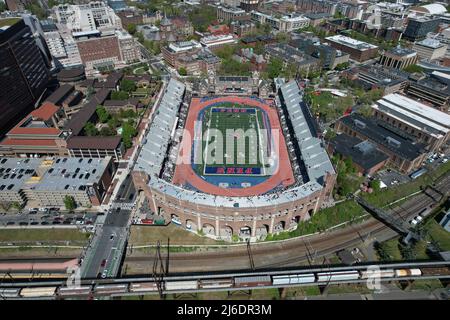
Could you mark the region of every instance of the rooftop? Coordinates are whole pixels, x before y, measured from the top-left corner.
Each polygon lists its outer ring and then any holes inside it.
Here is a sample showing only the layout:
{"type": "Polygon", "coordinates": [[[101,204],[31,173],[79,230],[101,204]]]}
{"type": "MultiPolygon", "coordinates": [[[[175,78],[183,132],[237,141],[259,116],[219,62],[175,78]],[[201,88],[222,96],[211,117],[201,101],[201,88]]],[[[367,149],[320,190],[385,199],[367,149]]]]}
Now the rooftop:
{"type": "Polygon", "coordinates": [[[350,157],[355,163],[367,171],[376,165],[388,159],[390,157],[379,150],[378,150],[376,146],[370,142],[366,140],[364,141],[358,138],[354,137],[344,134],[338,134],[330,143],[334,148],[336,152],[346,157],[350,157]]]}
{"type": "Polygon", "coordinates": [[[291,81],[280,86],[283,102],[289,114],[290,120],[298,143],[302,158],[304,162],[310,181],[315,181],[322,185],[323,181],[323,177],[328,173],[334,174],[335,172],[330,160],[321,140],[315,136],[314,128],[311,122],[313,120],[307,112],[307,107],[303,100],[303,95],[296,81],[291,81]]]}
{"type": "Polygon", "coordinates": [[[101,89],[93,96],[87,104],[86,104],[73,116],[65,127],[65,129],[72,132],[72,135],[78,135],[82,130],[84,126],[94,114],[96,110],[97,105],[103,104],[103,103],[110,94],[110,89],[101,89]]]}
{"type": "Polygon", "coordinates": [[[45,100],[54,104],[59,104],[63,102],[63,101],[67,96],[70,93],[74,90],[74,86],[68,84],[64,84],[61,86],[45,100]]]}
{"type": "Polygon", "coordinates": [[[436,49],[441,47],[446,46],[446,44],[442,44],[437,40],[429,38],[428,38],[414,44],[434,49],[436,49]]]}
{"type": "Polygon", "coordinates": [[[378,48],[377,46],[364,42],[348,37],[341,35],[334,35],[336,36],[331,36],[324,38],[329,41],[333,41],[352,48],[360,50],[366,50],[378,48]]]}
{"type": "Polygon", "coordinates": [[[396,154],[411,161],[414,160],[422,154],[424,145],[416,144],[394,132],[380,122],[371,119],[365,118],[357,114],[353,114],[348,116],[341,118],[342,123],[351,128],[355,131],[366,137],[370,140],[386,148],[395,154],[396,154]]]}
{"type": "Polygon", "coordinates": [[[91,159],[93,158],[65,158],[59,157],[57,158],[1,158],[0,161],[1,166],[0,171],[0,191],[17,191],[25,189],[39,190],[43,191],[86,190],[86,186],[88,186],[98,182],[109,164],[111,157],[91,159]]]}
{"type": "Polygon", "coordinates": [[[403,57],[407,57],[412,56],[410,57],[417,55],[417,52],[407,48],[397,47],[388,51],[388,53],[392,53],[391,54],[403,57]]]}
{"type": "Polygon", "coordinates": [[[70,137],[67,141],[67,149],[96,149],[109,150],[113,150],[117,149],[120,145],[121,141],[121,136],[98,136],[94,137],[88,136],[76,136],[70,137]]]}
{"type": "Polygon", "coordinates": [[[171,79],[168,84],[149,129],[142,143],[142,148],[135,166],[136,170],[144,171],[152,177],[157,177],[160,175],[163,164],[171,138],[172,132],[176,123],[177,114],[182,101],[185,90],[185,85],[177,80],[171,79]]]}
{"type": "Polygon", "coordinates": [[[421,131],[425,131],[437,137],[444,135],[450,131],[450,115],[428,106],[402,95],[394,93],[385,96],[374,104],[372,108],[386,113],[393,117],[414,127],[421,131]]]}

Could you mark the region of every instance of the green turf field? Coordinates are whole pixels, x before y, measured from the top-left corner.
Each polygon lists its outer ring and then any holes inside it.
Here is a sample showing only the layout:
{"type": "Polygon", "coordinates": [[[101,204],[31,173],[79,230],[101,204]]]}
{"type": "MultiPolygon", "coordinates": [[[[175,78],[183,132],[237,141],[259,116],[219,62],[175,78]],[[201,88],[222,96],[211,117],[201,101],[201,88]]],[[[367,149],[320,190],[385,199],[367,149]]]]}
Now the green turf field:
{"type": "Polygon", "coordinates": [[[241,167],[245,168],[254,167],[258,167],[263,168],[265,164],[261,152],[265,152],[266,148],[264,140],[260,130],[265,129],[262,112],[261,109],[228,103],[218,106],[209,108],[204,112],[202,126],[203,136],[207,138],[203,141],[202,154],[203,152],[202,163],[199,167],[199,173],[204,174],[204,169],[205,165],[214,166],[218,165],[224,167],[241,167]],[[236,112],[213,112],[213,109],[224,108],[234,107],[242,109],[253,109],[256,113],[236,112]],[[217,151],[212,148],[213,143],[220,140],[217,136],[216,129],[221,133],[222,139],[218,146],[222,148],[223,152],[217,151]],[[264,144],[261,149],[261,143],[264,144]]]}

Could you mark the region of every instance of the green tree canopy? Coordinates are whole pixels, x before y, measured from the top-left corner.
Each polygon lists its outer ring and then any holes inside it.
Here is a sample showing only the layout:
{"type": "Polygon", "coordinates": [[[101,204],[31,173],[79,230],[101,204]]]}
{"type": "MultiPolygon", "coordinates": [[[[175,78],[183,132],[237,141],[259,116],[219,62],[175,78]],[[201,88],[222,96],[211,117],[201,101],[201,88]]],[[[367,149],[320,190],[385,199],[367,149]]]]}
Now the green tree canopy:
{"type": "Polygon", "coordinates": [[[135,24],[132,23],[127,26],[127,30],[130,34],[134,35],[136,33],[137,29],[135,24]]]}
{"type": "Polygon", "coordinates": [[[89,122],[87,122],[84,127],[84,131],[87,136],[97,136],[99,134],[98,130],[93,123],[89,122]]]}
{"type": "Polygon", "coordinates": [[[187,74],[187,72],[186,68],[182,67],[180,67],[178,71],[178,73],[182,76],[186,76],[187,74]]]}
{"type": "Polygon", "coordinates": [[[123,79],[121,82],[120,87],[121,91],[124,91],[129,93],[136,90],[136,85],[134,81],[126,79],[123,79]]]}
{"type": "Polygon", "coordinates": [[[107,110],[106,110],[104,106],[100,105],[96,107],[96,113],[101,123],[105,123],[109,120],[110,116],[110,115],[107,110]]]}
{"type": "Polygon", "coordinates": [[[111,94],[111,99],[116,100],[125,100],[129,98],[129,96],[128,92],[124,91],[112,91],[111,94]]]}
{"type": "Polygon", "coordinates": [[[267,66],[268,77],[272,79],[278,77],[282,71],[283,67],[283,62],[281,59],[274,57],[272,57],[269,62],[267,66]]]}
{"type": "Polygon", "coordinates": [[[64,198],[64,204],[66,209],[70,211],[74,210],[76,208],[76,204],[75,200],[73,196],[66,195],[64,198]]]}

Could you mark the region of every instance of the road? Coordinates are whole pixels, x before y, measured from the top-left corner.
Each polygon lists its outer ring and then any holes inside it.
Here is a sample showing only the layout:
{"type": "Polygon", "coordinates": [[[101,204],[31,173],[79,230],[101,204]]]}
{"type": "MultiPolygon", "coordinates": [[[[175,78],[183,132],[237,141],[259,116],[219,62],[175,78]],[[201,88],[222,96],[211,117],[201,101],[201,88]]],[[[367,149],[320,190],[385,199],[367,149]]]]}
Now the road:
{"type": "MultiPolygon", "coordinates": [[[[393,230],[374,218],[370,218],[362,222],[324,233],[277,243],[264,243],[252,245],[252,255],[256,269],[273,267],[296,266],[309,263],[314,264],[323,263],[325,257],[343,249],[364,245],[369,246],[375,241],[384,241],[397,235],[393,230]]],[[[250,261],[246,246],[242,247],[218,251],[187,253],[170,253],[169,272],[185,272],[250,269],[250,261]]],[[[400,219],[408,221],[421,210],[435,203],[434,199],[424,193],[420,193],[396,208],[390,211],[400,219]]],[[[134,255],[127,258],[125,262],[135,263],[134,268],[148,270],[153,264],[154,256],[140,256],[134,255]]],[[[445,190],[450,182],[450,174],[438,185],[441,190],[445,190]]]]}
{"type": "Polygon", "coordinates": [[[132,183],[132,179],[128,176],[123,182],[120,188],[116,199],[125,199],[113,202],[112,208],[108,211],[104,222],[96,231],[92,244],[86,252],[81,271],[83,278],[116,277],[119,270],[121,258],[126,245],[129,229],[131,214],[136,195],[135,189],[132,183]],[[106,261],[102,267],[103,261],[106,261]]]}

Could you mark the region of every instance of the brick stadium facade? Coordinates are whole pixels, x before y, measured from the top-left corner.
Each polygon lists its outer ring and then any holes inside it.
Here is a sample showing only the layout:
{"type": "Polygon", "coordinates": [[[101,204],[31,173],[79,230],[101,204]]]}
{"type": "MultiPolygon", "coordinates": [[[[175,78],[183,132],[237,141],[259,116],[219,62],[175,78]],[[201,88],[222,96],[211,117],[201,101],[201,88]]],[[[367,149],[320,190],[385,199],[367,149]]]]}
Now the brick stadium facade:
{"type": "MultiPolygon", "coordinates": [[[[196,202],[183,200],[162,191],[156,187],[151,186],[148,175],[141,171],[132,173],[132,174],[134,184],[137,190],[144,193],[149,202],[150,208],[155,212],[161,212],[166,221],[170,221],[174,216],[178,217],[183,227],[191,225],[192,230],[206,229],[213,231],[206,234],[219,238],[225,239],[230,236],[229,230],[232,235],[238,235],[241,228],[248,227],[251,231],[251,237],[255,237],[258,230],[264,229],[269,233],[287,230],[295,225],[300,221],[306,221],[320,208],[323,202],[330,197],[335,181],[335,175],[327,175],[324,188],[298,199],[274,205],[270,201],[270,196],[259,196],[260,199],[267,197],[266,205],[247,207],[220,207],[213,204],[209,205],[196,202]],[[275,231],[277,225],[283,227],[275,231]]],[[[285,192],[294,192],[289,190],[285,192]]]]}

